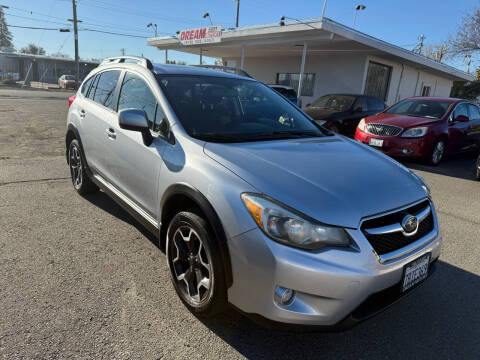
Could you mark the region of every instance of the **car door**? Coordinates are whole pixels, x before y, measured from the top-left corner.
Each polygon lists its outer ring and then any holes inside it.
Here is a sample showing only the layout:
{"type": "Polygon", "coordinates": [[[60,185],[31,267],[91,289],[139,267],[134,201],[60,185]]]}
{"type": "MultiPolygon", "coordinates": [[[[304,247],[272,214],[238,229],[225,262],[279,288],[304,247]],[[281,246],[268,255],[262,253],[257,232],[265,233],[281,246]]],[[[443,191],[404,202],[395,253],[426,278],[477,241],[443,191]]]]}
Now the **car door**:
{"type": "Polygon", "coordinates": [[[118,112],[127,109],[139,109],[144,110],[154,139],[151,145],[145,146],[140,132],[126,130],[119,128],[117,119],[115,127],[116,139],[111,145],[113,153],[109,163],[111,168],[112,182],[121,192],[155,219],[158,211],[157,189],[162,162],[162,157],[166,147],[169,143],[164,135],[166,122],[164,114],[152,90],[153,84],[140,74],[130,71],[126,71],[119,91],[118,106],[118,112]]]}
{"type": "Polygon", "coordinates": [[[450,115],[448,120],[449,126],[449,133],[448,148],[450,152],[456,152],[460,151],[467,150],[470,146],[468,135],[470,126],[470,121],[466,122],[459,121],[455,120],[461,115],[465,116],[469,119],[469,114],[468,103],[463,102],[456,105],[450,115]]]}
{"type": "Polygon", "coordinates": [[[480,146],[480,111],[477,105],[469,104],[469,127],[467,131],[468,142],[472,148],[480,146]]]}
{"type": "Polygon", "coordinates": [[[369,110],[366,98],[365,96],[359,96],[355,101],[352,107],[352,111],[350,115],[349,115],[343,120],[342,133],[347,136],[352,137],[354,136],[358,124],[363,117],[367,116],[369,110]]]}
{"type": "Polygon", "coordinates": [[[109,157],[110,143],[115,140],[114,124],[117,120],[117,115],[115,109],[117,85],[121,72],[120,70],[109,70],[97,74],[93,84],[88,93],[87,97],[80,104],[80,130],[84,151],[89,165],[91,169],[109,181],[111,177],[108,165],[109,157]]]}

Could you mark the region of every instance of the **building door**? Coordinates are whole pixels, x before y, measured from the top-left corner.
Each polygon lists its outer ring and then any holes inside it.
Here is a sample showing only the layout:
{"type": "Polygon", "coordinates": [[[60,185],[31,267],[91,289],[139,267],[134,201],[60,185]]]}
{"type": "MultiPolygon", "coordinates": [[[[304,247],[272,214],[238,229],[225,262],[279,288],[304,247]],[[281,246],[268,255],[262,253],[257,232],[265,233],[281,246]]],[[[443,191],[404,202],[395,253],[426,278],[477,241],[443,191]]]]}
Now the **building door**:
{"type": "Polygon", "coordinates": [[[364,94],[376,97],[386,102],[389,87],[392,68],[389,66],[381,64],[376,62],[370,61],[368,67],[366,80],[365,85],[364,94]]]}

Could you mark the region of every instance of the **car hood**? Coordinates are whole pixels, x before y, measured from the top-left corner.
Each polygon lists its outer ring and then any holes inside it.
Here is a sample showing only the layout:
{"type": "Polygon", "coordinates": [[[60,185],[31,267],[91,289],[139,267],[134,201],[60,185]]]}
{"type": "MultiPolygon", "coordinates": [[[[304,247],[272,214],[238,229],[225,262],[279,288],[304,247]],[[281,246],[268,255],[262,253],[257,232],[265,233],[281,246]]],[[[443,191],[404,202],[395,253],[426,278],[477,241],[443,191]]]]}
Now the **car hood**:
{"type": "Polygon", "coordinates": [[[344,112],[339,112],[336,110],[331,110],[319,108],[312,107],[308,107],[303,111],[306,113],[315,120],[321,120],[342,114],[344,112]]]}
{"type": "Polygon", "coordinates": [[[339,136],[296,140],[282,140],[231,144],[217,143],[205,143],[204,153],[235,173],[257,189],[259,193],[265,194],[323,223],[352,228],[357,228],[362,217],[373,215],[406,205],[425,197],[426,193],[412,173],[402,165],[380,153],[359,143],[339,136]]]}
{"type": "Polygon", "coordinates": [[[409,128],[415,126],[419,126],[429,124],[435,122],[437,122],[441,119],[433,119],[394,114],[381,113],[374,116],[369,117],[366,119],[366,123],[379,123],[397,126],[404,128],[409,128]]]}

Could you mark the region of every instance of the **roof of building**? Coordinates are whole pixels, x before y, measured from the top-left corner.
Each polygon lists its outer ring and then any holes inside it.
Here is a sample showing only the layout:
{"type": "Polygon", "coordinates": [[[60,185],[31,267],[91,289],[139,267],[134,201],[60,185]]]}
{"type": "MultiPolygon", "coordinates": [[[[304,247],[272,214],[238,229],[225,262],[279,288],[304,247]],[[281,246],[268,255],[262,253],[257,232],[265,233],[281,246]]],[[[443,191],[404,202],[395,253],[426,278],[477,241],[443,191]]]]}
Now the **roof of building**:
{"type": "Polygon", "coordinates": [[[235,28],[223,29],[221,42],[186,46],[182,45],[176,35],[152,38],[147,40],[147,44],[156,47],[161,50],[169,49],[196,54],[199,54],[201,48],[204,55],[211,57],[224,58],[241,56],[242,47],[245,47],[245,56],[266,56],[274,54],[278,56],[301,55],[303,43],[308,42],[308,54],[323,52],[340,52],[373,55],[406,64],[421,70],[425,70],[440,74],[451,80],[473,80],[473,76],[453,67],[418,54],[356,30],[327,18],[312,18],[299,21],[295,20],[286,21],[284,27],[277,23],[273,23],[235,28]]]}
{"type": "MultiPolygon", "coordinates": [[[[38,59],[50,61],[76,62],[75,61],[74,59],[44,55],[26,54],[25,53],[9,52],[0,51],[0,56],[5,56],[11,58],[19,58],[38,59]]],[[[84,60],[80,60],[80,63],[87,64],[98,65],[99,63],[100,62],[94,61],[84,60]]]]}

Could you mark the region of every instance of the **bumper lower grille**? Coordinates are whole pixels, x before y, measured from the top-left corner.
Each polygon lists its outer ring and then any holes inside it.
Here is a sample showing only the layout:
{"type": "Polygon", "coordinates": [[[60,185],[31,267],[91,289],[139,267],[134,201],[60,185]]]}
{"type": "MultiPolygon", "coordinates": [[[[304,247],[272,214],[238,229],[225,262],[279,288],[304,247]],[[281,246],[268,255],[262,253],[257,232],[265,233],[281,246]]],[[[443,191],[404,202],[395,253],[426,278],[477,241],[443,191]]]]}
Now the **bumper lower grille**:
{"type": "Polygon", "coordinates": [[[366,127],[367,132],[373,135],[380,136],[395,136],[399,134],[402,130],[402,128],[400,127],[390,125],[380,124],[369,123],[366,127]]]}
{"type": "Polygon", "coordinates": [[[427,200],[411,207],[392,214],[387,215],[364,221],[361,227],[362,232],[370,243],[377,254],[380,255],[386,254],[399,249],[412,243],[420,239],[430,233],[435,228],[433,213],[431,210],[423,219],[419,220],[417,231],[413,236],[406,236],[403,232],[400,224],[407,214],[416,215],[431,208],[427,200]],[[372,234],[373,230],[390,228],[394,229],[396,225],[399,231],[393,231],[393,230],[372,234]]]}

